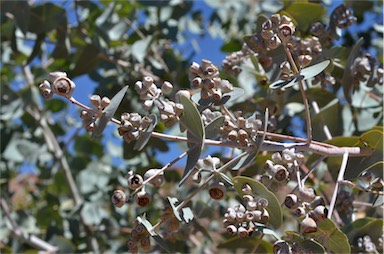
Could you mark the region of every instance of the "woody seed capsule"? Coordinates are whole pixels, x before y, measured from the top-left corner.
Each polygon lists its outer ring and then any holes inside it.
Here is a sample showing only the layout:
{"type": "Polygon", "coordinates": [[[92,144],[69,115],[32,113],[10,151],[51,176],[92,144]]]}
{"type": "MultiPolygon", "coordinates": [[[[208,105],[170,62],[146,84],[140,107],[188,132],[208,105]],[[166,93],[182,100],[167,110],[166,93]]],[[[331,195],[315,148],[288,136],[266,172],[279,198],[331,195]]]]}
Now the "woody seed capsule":
{"type": "Polygon", "coordinates": [[[115,190],[112,196],[111,200],[114,205],[119,208],[123,206],[125,204],[126,200],[126,195],[124,191],[120,190],[115,190]]]}

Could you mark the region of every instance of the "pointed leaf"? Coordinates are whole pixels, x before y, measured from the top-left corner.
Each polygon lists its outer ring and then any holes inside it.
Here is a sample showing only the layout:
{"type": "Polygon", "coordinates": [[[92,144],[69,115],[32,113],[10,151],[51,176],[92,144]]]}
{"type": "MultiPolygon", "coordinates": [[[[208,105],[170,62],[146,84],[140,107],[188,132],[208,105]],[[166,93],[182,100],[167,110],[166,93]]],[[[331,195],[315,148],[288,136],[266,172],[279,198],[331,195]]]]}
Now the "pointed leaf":
{"type": "Polygon", "coordinates": [[[347,236],[340,230],[332,220],[327,218],[318,223],[318,227],[317,232],[311,233],[307,235],[313,238],[317,241],[323,245],[328,252],[339,253],[351,253],[351,248],[349,244],[347,236]]]}
{"type": "Polygon", "coordinates": [[[233,170],[238,170],[247,166],[251,163],[253,162],[256,157],[256,152],[252,151],[253,152],[248,153],[248,155],[243,157],[236,163],[232,169],[233,170]]]}
{"type": "Polygon", "coordinates": [[[241,197],[245,194],[242,191],[243,185],[248,184],[252,189],[252,193],[253,193],[268,200],[268,204],[267,209],[270,215],[269,221],[268,222],[276,228],[280,226],[282,222],[282,212],[281,207],[277,198],[274,194],[270,191],[261,183],[254,179],[247,177],[241,176],[233,177],[233,181],[235,189],[241,197]]]}
{"type": "Polygon", "coordinates": [[[134,149],[140,151],[148,142],[155,127],[157,123],[157,119],[156,115],[152,114],[148,116],[152,121],[151,123],[144,132],[142,132],[135,144],[134,149]]]}
{"type": "Polygon", "coordinates": [[[123,99],[128,88],[128,86],[124,86],[112,99],[111,98],[110,105],[105,108],[101,117],[96,120],[92,136],[93,137],[97,136],[101,134],[105,128],[107,124],[112,118],[119,106],[122,100],[123,99]]]}
{"type": "Polygon", "coordinates": [[[153,239],[157,242],[160,247],[164,249],[167,253],[170,253],[170,250],[168,245],[161,236],[158,235],[153,229],[153,227],[151,223],[147,220],[140,217],[137,217],[137,221],[146,228],[146,229],[153,239]]]}
{"type": "Polygon", "coordinates": [[[169,197],[167,197],[168,202],[170,206],[172,209],[173,213],[177,219],[181,222],[185,221],[183,222],[189,223],[194,217],[194,216],[191,209],[188,207],[184,207],[180,210],[182,211],[177,210],[177,206],[181,203],[180,202],[177,198],[169,197]]]}
{"type": "Polygon", "coordinates": [[[205,136],[204,127],[200,114],[193,102],[185,96],[181,94],[180,99],[180,103],[184,106],[184,110],[183,114],[180,119],[181,124],[187,129],[190,134],[194,137],[195,141],[199,142],[203,140],[205,136]]]}
{"type": "Polygon", "coordinates": [[[179,183],[179,186],[181,186],[184,182],[190,175],[193,171],[193,169],[197,162],[200,157],[203,146],[203,144],[197,144],[191,148],[190,149],[188,152],[188,154],[186,166],[184,170],[183,176],[179,183]]]}
{"type": "Polygon", "coordinates": [[[228,185],[233,186],[233,182],[232,181],[228,176],[221,172],[220,173],[220,177],[226,182],[227,182],[228,185]]]}

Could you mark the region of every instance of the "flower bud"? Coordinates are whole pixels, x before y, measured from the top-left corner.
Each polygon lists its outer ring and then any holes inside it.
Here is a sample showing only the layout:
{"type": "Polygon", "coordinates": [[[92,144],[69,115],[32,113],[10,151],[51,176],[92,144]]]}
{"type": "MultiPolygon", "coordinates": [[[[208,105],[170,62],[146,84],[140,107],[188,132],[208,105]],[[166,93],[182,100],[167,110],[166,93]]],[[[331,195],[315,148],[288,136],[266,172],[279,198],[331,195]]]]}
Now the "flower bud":
{"type": "Polygon", "coordinates": [[[120,190],[115,190],[112,196],[111,200],[114,205],[119,208],[123,206],[125,204],[126,200],[126,195],[124,191],[120,190]]]}

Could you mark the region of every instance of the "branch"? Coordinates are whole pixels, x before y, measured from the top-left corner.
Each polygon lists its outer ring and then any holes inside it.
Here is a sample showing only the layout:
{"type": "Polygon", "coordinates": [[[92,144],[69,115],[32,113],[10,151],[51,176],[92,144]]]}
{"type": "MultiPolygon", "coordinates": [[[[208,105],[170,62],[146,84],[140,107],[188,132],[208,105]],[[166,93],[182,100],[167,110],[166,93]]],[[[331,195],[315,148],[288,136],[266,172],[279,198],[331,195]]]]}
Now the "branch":
{"type": "Polygon", "coordinates": [[[10,213],[10,210],[4,198],[1,198],[0,203],[0,205],[4,213],[6,218],[7,218],[11,225],[10,229],[14,235],[24,241],[30,245],[39,249],[41,249],[48,252],[49,253],[55,253],[60,249],[56,246],[54,246],[43,240],[22,230],[16,223],[13,219],[10,213]]]}

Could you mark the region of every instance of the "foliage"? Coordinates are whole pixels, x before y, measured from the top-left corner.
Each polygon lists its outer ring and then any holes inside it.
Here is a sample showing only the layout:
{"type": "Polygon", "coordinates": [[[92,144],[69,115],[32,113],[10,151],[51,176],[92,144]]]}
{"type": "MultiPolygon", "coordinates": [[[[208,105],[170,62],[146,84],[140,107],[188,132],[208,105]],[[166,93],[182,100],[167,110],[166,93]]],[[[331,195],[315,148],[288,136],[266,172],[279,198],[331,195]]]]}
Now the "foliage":
{"type": "Polygon", "coordinates": [[[383,113],[382,22],[382,7],[380,1],[347,1],[339,6],[325,1],[182,1],[39,1],[35,3],[21,0],[1,2],[1,179],[1,252],[18,253],[42,250],[53,252],[194,252],[233,252],[239,249],[250,253],[347,252],[383,252],[383,113]],[[196,59],[199,45],[202,54],[209,53],[211,45],[199,44],[200,39],[220,38],[222,51],[227,54],[220,66],[206,59],[196,59]],[[97,84],[88,103],[84,80],[89,80],[97,84]],[[181,154],[175,154],[170,143],[180,143],[181,154]],[[292,127],[295,119],[302,119],[306,126],[292,127]],[[374,17],[375,23],[369,23],[369,17],[374,17]]]}

